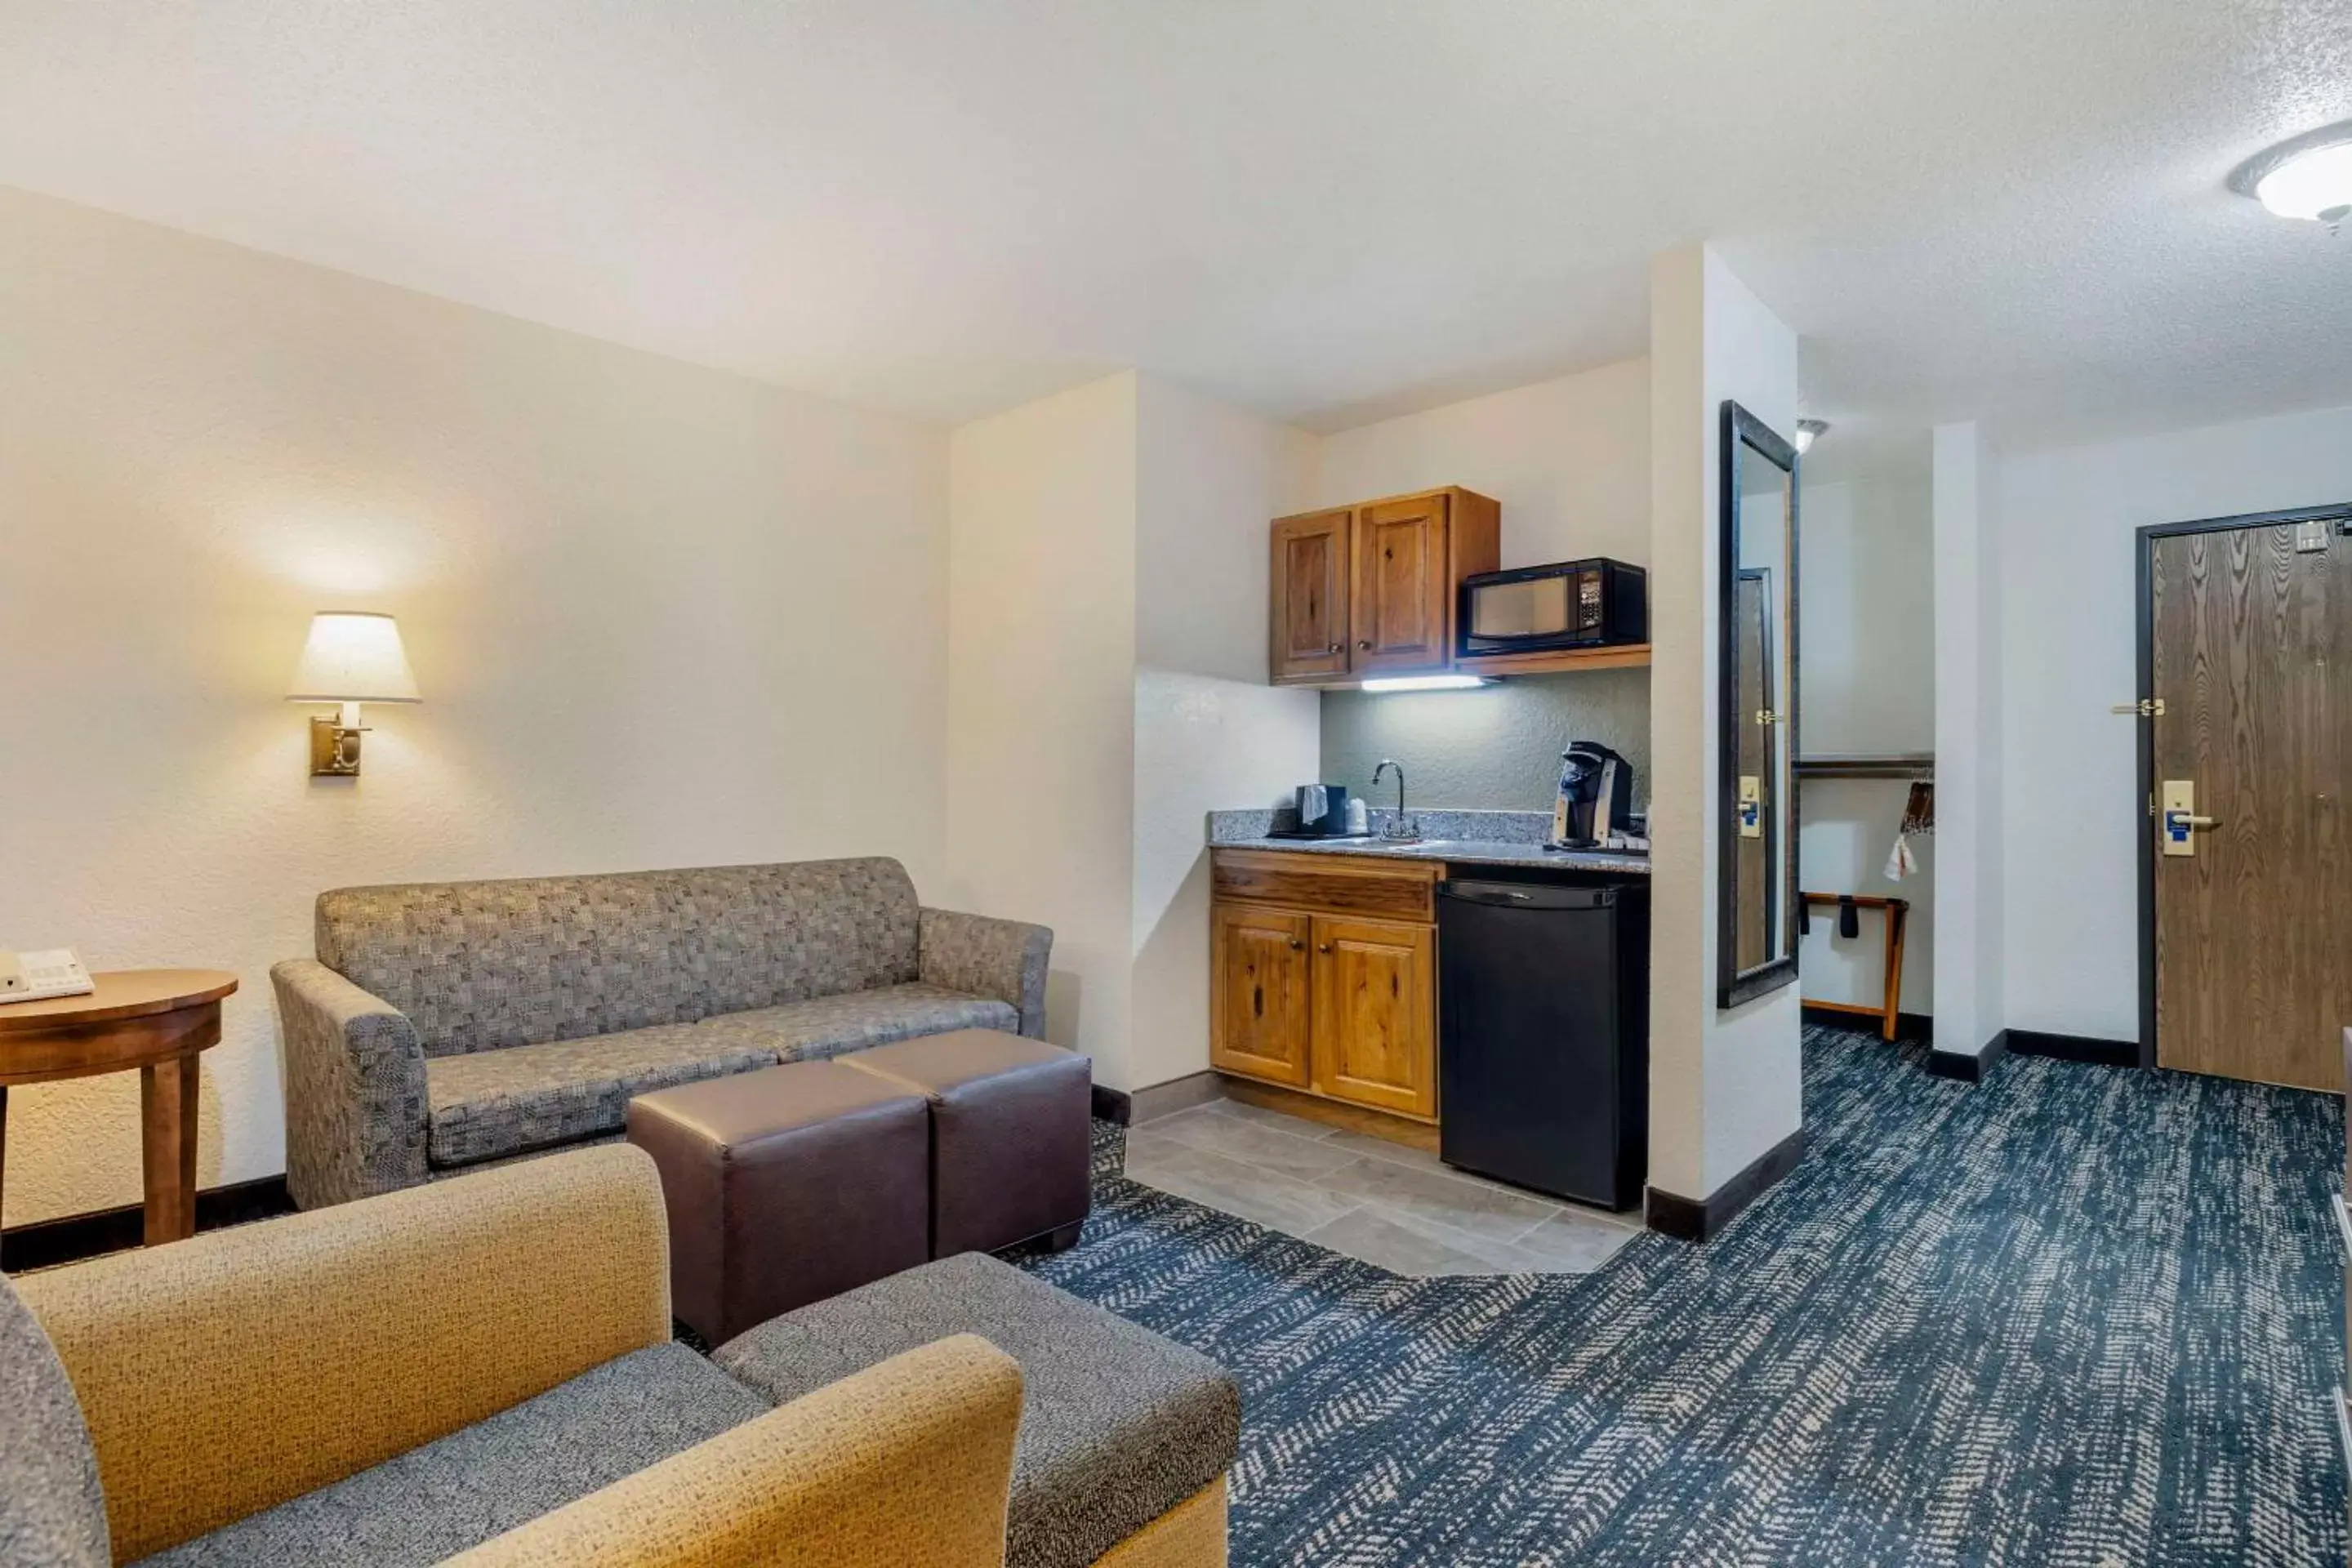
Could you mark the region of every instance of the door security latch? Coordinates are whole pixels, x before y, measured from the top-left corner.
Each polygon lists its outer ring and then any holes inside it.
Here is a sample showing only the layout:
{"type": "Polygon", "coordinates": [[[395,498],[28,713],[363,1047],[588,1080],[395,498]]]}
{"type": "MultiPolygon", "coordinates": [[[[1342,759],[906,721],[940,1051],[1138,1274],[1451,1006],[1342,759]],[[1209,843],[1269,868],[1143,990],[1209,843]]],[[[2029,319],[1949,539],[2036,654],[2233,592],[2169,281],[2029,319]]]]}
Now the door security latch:
{"type": "Polygon", "coordinates": [[[2152,718],[2164,716],[2166,710],[2165,700],[2160,697],[2141,700],[2134,702],[2111,705],[2110,712],[2116,715],[2152,718]]]}

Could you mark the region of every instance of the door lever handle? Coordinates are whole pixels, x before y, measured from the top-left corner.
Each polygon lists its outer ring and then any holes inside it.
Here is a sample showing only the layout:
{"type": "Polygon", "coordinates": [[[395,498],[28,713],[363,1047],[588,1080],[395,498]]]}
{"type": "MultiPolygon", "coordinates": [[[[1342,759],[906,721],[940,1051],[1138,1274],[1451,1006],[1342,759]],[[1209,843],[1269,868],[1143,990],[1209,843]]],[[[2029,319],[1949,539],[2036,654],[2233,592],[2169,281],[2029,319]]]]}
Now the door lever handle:
{"type": "Polygon", "coordinates": [[[2169,813],[2170,821],[2196,829],[2211,829],[2221,825],[2221,819],[2214,816],[2196,815],[2183,812],[2169,813]]]}

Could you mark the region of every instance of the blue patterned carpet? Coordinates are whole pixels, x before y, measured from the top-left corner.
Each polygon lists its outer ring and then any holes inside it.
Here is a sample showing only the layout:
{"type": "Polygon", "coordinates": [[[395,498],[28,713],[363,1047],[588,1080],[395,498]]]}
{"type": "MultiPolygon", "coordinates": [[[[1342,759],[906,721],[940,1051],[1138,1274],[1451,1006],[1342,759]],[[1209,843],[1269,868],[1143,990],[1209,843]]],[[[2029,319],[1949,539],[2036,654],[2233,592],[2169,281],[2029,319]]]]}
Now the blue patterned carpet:
{"type": "Polygon", "coordinates": [[[1816,1029],[1804,1052],[1811,1152],[1787,1181],[1704,1248],[1645,1235],[1588,1279],[1404,1279],[1119,1178],[1117,1139],[1105,1139],[1095,1217],[1078,1248],[1028,1264],[1052,1282],[1201,1350],[1236,1371],[1246,1403],[1231,1531],[1236,1568],[1301,1564],[2010,1564],[2094,1567],[2343,1563],[2346,1497],[2326,1393],[2344,1366],[2342,1267],[2327,1202],[2343,1157],[2340,1106],[2329,1096],[2013,1058],[1977,1089],[1926,1077],[1918,1052],[1816,1029]]]}

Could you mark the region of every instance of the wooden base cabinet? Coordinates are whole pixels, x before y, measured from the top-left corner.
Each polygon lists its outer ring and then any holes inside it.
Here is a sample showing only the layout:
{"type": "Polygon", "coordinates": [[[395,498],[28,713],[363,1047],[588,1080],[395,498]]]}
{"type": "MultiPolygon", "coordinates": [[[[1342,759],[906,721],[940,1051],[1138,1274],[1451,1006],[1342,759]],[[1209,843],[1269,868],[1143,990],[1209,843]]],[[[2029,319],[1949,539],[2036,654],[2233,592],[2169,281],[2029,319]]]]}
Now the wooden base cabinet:
{"type": "Polygon", "coordinates": [[[1310,917],[1244,906],[1219,905],[1213,908],[1213,1065],[1222,1069],[1294,1088],[1308,1088],[1312,1082],[1310,1027],[1310,917]]]}
{"type": "Polygon", "coordinates": [[[1423,1121],[1436,1119],[1434,866],[1260,851],[1219,851],[1213,858],[1218,894],[1212,910],[1212,1065],[1221,1071],[1423,1121]]]}
{"type": "Polygon", "coordinates": [[[1435,1115],[1434,988],[1434,932],[1432,928],[1378,921],[1316,919],[1313,924],[1313,1089],[1332,1098],[1428,1120],[1435,1115]]]}

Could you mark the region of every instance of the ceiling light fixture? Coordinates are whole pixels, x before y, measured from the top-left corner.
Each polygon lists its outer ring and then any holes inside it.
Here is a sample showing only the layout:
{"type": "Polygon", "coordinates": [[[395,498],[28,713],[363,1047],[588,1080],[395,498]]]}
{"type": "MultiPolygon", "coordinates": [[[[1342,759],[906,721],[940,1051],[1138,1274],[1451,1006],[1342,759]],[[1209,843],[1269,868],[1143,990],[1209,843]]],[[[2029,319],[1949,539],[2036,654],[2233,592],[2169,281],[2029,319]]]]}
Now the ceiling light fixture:
{"type": "Polygon", "coordinates": [[[1807,418],[1798,420],[1795,445],[1797,452],[1801,454],[1807,452],[1817,437],[1826,433],[1831,427],[1827,422],[1817,419],[1807,418]]]}
{"type": "Polygon", "coordinates": [[[1369,679],[1362,682],[1361,689],[1367,692],[1401,692],[1464,689],[1482,687],[1490,684],[1486,679],[1468,675],[1436,675],[1433,676],[1369,679]]]}
{"type": "Polygon", "coordinates": [[[2277,144],[2241,164],[2228,178],[2231,188],[2259,202],[2273,214],[2285,217],[2320,222],[2334,229],[2352,215],[2352,121],[2344,121],[2317,129],[2277,144]]]}

